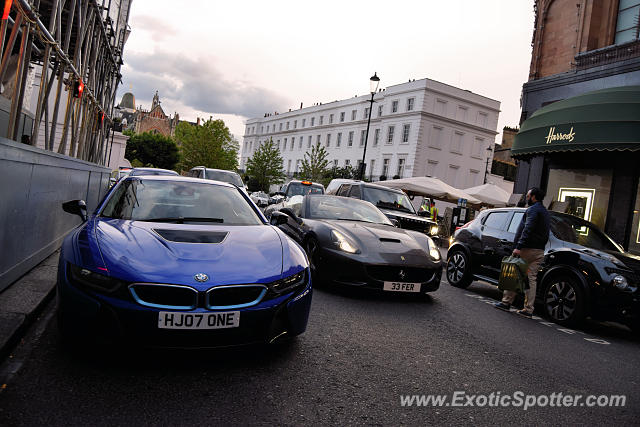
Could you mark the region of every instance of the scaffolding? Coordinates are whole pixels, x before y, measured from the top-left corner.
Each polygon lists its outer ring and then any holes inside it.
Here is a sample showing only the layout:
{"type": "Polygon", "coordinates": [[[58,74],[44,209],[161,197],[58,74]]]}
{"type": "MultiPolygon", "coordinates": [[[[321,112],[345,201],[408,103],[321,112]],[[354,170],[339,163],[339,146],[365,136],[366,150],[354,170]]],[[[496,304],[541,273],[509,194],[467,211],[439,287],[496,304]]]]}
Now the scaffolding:
{"type": "Polygon", "coordinates": [[[0,91],[9,111],[4,111],[0,104],[0,136],[102,165],[107,164],[109,136],[114,129],[113,111],[116,92],[122,77],[120,73],[124,45],[129,34],[128,22],[131,0],[4,0],[5,8],[0,25],[0,91]],[[37,99],[30,91],[38,87],[37,99]],[[34,77],[40,71],[39,83],[34,77]]]}

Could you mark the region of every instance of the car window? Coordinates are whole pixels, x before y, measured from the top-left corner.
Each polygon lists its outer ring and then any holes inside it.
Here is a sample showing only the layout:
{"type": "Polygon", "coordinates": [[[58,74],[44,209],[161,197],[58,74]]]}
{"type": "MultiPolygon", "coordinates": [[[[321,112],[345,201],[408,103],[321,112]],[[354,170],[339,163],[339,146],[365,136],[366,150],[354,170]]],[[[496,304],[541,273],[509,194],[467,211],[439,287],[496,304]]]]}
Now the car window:
{"type": "Polygon", "coordinates": [[[506,227],[506,222],[510,213],[505,211],[500,212],[494,212],[490,213],[484,223],[484,226],[495,229],[502,230],[506,227]]]}
{"type": "Polygon", "coordinates": [[[322,186],[317,184],[305,184],[299,182],[295,183],[289,183],[286,193],[286,197],[291,197],[297,195],[320,194],[324,194],[324,190],[322,186]]]}
{"type": "Polygon", "coordinates": [[[391,209],[401,211],[408,213],[415,214],[415,210],[408,197],[404,193],[396,191],[373,187],[365,186],[363,190],[363,199],[373,204],[379,208],[391,209]]]}
{"type": "Polygon", "coordinates": [[[386,216],[370,203],[364,201],[348,198],[336,196],[309,196],[309,209],[307,213],[307,218],[318,219],[328,219],[339,220],[358,221],[382,224],[391,225],[391,223],[386,216]]]}
{"type": "Polygon", "coordinates": [[[237,173],[230,171],[226,171],[211,169],[206,169],[206,178],[212,180],[227,182],[235,185],[239,187],[243,187],[243,183],[240,177],[237,173]]]}
{"type": "Polygon", "coordinates": [[[204,183],[165,180],[161,181],[156,181],[132,179],[122,183],[109,199],[101,213],[101,216],[118,219],[147,221],[160,220],[169,221],[173,220],[198,223],[197,218],[203,219],[205,223],[222,223],[226,225],[255,225],[263,223],[249,203],[242,196],[237,189],[229,187],[204,183]]]}
{"type": "Polygon", "coordinates": [[[350,190],[349,196],[353,198],[360,198],[361,196],[360,186],[356,185],[355,185],[351,187],[351,192],[350,190]]]}
{"type": "Polygon", "coordinates": [[[620,252],[621,250],[608,236],[597,228],[594,224],[585,221],[579,218],[568,215],[550,215],[550,228],[555,237],[563,241],[580,245],[589,248],[599,250],[608,250],[620,252]]]}
{"type": "Polygon", "coordinates": [[[337,195],[342,196],[346,196],[348,193],[349,188],[350,190],[351,185],[346,184],[342,184],[344,185],[341,185],[337,193],[337,195]]]}
{"type": "Polygon", "coordinates": [[[524,215],[524,212],[518,211],[519,212],[515,212],[511,220],[508,230],[509,233],[516,233],[522,219],[524,215]]]}

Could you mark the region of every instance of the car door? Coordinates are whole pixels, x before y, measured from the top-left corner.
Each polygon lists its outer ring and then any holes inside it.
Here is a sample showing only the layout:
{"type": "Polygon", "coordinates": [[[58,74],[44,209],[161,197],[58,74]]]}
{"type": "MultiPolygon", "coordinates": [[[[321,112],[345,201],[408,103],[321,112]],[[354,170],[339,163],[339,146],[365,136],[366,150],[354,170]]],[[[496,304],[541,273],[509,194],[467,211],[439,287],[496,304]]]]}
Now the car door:
{"type": "Polygon", "coordinates": [[[513,251],[515,244],[514,240],[518,227],[524,216],[525,211],[514,211],[509,221],[509,224],[507,228],[507,235],[506,239],[507,241],[503,243],[503,249],[509,256],[513,251]]]}
{"type": "Polygon", "coordinates": [[[481,227],[481,243],[482,247],[481,264],[481,268],[483,272],[493,278],[498,278],[500,273],[501,261],[504,256],[508,255],[505,248],[508,241],[507,225],[513,212],[506,210],[500,210],[489,213],[481,227]]]}

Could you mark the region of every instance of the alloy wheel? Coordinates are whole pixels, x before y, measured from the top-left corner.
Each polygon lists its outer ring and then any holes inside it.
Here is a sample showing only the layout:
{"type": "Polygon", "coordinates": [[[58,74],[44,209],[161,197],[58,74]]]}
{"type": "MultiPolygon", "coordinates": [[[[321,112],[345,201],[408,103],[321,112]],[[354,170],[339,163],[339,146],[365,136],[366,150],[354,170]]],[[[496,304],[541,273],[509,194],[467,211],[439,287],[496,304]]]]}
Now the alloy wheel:
{"type": "Polygon", "coordinates": [[[463,278],[465,273],[466,265],[466,261],[464,256],[460,252],[456,252],[448,261],[447,268],[447,277],[451,283],[459,283],[463,278]]]}
{"type": "Polygon", "coordinates": [[[549,287],[546,293],[545,298],[546,311],[555,321],[563,321],[571,318],[576,310],[577,299],[575,290],[569,282],[562,280],[554,283],[549,287]]]}

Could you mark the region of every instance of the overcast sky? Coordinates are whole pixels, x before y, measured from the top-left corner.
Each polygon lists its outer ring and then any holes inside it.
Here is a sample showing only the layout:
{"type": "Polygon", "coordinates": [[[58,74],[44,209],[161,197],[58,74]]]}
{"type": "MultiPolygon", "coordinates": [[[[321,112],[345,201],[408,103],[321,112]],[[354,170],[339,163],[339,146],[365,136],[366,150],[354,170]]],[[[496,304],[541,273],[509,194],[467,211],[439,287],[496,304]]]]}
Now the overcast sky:
{"type": "Polygon", "coordinates": [[[533,26],[533,0],[381,1],[289,1],[133,0],[129,22],[132,31],[124,50],[123,82],[118,91],[118,102],[124,92],[133,91],[137,105],[149,109],[154,92],[158,90],[165,114],[178,112],[182,120],[193,120],[197,117],[222,118],[241,143],[245,119],[276,111],[281,112],[293,108],[348,98],[368,93],[369,77],[376,71],[381,79],[380,88],[416,79],[430,78],[501,101],[498,133],[505,126],[517,126],[519,121],[521,87],[528,77],[533,26]]]}

